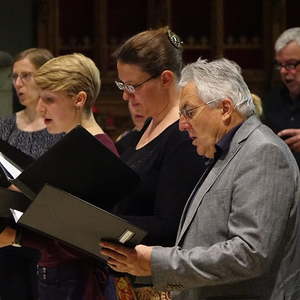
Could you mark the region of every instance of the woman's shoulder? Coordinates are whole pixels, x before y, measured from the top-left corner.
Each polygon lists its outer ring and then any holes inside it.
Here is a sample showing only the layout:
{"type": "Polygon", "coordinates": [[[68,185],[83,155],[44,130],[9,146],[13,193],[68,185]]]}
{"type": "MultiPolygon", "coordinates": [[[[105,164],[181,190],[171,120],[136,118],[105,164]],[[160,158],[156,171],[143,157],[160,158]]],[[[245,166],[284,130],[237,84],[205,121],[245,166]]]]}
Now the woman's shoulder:
{"type": "Polygon", "coordinates": [[[3,124],[8,124],[6,125],[13,124],[13,126],[16,122],[16,115],[14,114],[12,115],[0,117],[0,122],[1,126],[3,124]]]}
{"type": "Polygon", "coordinates": [[[6,116],[0,118],[0,138],[5,138],[5,136],[11,133],[11,131],[15,129],[16,127],[16,118],[15,113],[14,115],[6,116]]]}

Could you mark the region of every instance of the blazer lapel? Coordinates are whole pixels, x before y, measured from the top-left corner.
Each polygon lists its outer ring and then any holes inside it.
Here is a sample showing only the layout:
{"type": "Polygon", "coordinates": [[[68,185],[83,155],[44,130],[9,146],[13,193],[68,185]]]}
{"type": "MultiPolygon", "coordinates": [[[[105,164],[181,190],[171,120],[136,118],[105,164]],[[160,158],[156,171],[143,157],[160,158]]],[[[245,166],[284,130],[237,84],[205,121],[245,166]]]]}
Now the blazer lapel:
{"type": "Polygon", "coordinates": [[[200,187],[201,179],[198,182],[186,204],[181,218],[176,241],[176,245],[178,245],[183,237],[194,217],[198,208],[201,203],[204,196],[209,190],[214,183],[221,174],[228,164],[231,161],[241,148],[244,140],[248,137],[251,132],[261,124],[254,115],[252,116],[244,122],[244,123],[241,127],[237,132],[233,139],[228,153],[223,160],[219,159],[209,173],[204,181],[200,187]]]}

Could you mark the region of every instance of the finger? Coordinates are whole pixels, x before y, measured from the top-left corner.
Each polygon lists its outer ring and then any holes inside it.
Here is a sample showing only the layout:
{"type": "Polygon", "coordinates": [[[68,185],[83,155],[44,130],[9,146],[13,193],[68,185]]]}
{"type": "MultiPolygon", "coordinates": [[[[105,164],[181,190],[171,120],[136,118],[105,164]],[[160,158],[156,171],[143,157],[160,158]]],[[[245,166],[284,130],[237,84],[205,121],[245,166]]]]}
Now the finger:
{"type": "Polygon", "coordinates": [[[125,255],[127,254],[129,249],[121,245],[108,242],[102,241],[101,240],[100,245],[103,248],[114,250],[112,251],[117,252],[121,254],[125,255]]]}
{"type": "Polygon", "coordinates": [[[111,258],[110,257],[107,261],[108,266],[109,265],[113,265],[116,268],[124,270],[129,268],[128,267],[125,263],[124,263],[111,258]]]}
{"type": "Polygon", "coordinates": [[[299,142],[299,136],[298,135],[291,137],[287,138],[284,140],[287,145],[291,146],[296,143],[299,142]]]}
{"type": "Polygon", "coordinates": [[[293,143],[290,147],[291,149],[296,152],[300,152],[300,141],[299,141],[295,143],[293,143]]]}
{"type": "Polygon", "coordinates": [[[117,261],[125,261],[127,257],[126,256],[115,251],[109,249],[103,248],[104,249],[100,250],[100,253],[103,255],[113,259],[117,261]]]}
{"type": "Polygon", "coordinates": [[[291,136],[295,135],[300,134],[300,129],[285,129],[279,132],[278,133],[279,136],[284,136],[286,135],[291,136]]]}

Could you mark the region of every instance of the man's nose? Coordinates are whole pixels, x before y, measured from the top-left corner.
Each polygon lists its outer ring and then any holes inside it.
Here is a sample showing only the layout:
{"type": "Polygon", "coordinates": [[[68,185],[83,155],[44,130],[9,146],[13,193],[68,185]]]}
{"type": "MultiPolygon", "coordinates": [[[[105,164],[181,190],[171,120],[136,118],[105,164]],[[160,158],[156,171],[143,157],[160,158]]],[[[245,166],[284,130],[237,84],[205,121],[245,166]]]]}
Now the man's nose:
{"type": "Polygon", "coordinates": [[[287,75],[285,74],[291,73],[290,70],[288,70],[285,66],[281,66],[280,69],[280,73],[283,75],[287,75]]]}
{"type": "Polygon", "coordinates": [[[179,120],[179,130],[181,131],[185,131],[191,128],[191,126],[187,120],[182,115],[179,120]]]}

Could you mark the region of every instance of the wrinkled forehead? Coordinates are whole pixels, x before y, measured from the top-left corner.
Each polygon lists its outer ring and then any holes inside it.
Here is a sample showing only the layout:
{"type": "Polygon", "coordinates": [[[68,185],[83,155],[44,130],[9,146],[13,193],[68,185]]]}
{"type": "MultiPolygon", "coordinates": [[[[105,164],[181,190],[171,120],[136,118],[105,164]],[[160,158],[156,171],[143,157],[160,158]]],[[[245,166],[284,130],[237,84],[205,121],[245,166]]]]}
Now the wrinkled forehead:
{"type": "Polygon", "coordinates": [[[32,64],[28,58],[24,58],[24,59],[19,60],[14,63],[13,66],[13,71],[14,73],[27,72],[32,72],[36,71],[36,69],[34,65],[32,64]]]}
{"type": "Polygon", "coordinates": [[[300,45],[294,41],[293,41],[289,43],[283,48],[275,54],[275,59],[279,62],[284,62],[300,60],[300,45]]]}
{"type": "Polygon", "coordinates": [[[199,94],[196,85],[193,81],[189,81],[191,82],[187,82],[184,86],[181,87],[180,94],[180,107],[192,105],[199,105],[203,103],[205,103],[200,99],[199,94]]]}

